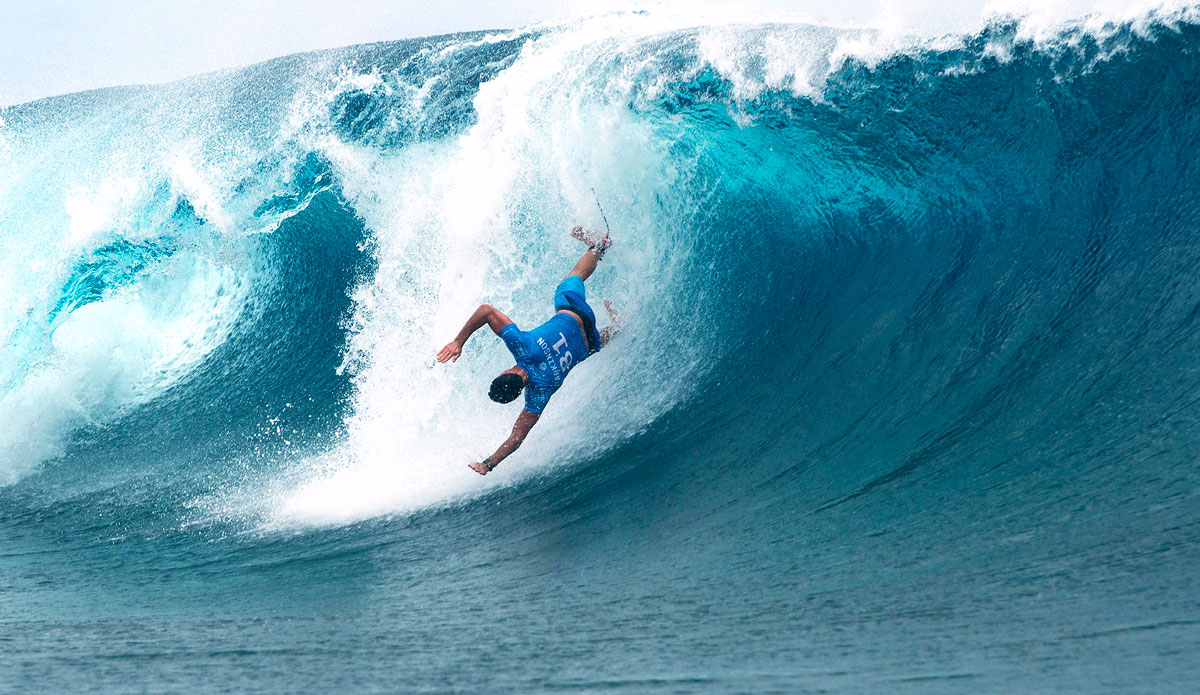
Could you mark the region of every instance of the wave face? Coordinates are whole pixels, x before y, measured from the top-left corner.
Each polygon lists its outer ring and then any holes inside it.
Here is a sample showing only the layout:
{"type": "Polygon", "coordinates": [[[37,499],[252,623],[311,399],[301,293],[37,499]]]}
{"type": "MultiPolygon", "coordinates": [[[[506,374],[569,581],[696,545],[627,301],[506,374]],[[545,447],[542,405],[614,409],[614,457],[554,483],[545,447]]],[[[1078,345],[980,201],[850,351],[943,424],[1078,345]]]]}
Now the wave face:
{"type": "Polygon", "coordinates": [[[1030,38],[1018,22],[878,53],[875,32],[793,24],[672,27],[646,15],[615,15],[563,27],[446,36],[317,52],[160,86],[100,90],[0,110],[0,560],[2,679],[26,691],[191,689],[289,692],[300,678],[320,689],[678,692],[1182,692],[1195,684],[1198,627],[1200,392],[1200,24],[1186,11],[1030,38]],[[617,243],[587,288],[622,308],[625,334],[571,377],[521,451],[483,480],[464,466],[501,442],[518,410],[489,403],[485,386],[507,363],[503,345],[483,331],[449,367],[430,360],[479,302],[492,302],[526,327],[548,316],[554,286],[582,250],[565,229],[602,226],[600,203],[617,243]]]}

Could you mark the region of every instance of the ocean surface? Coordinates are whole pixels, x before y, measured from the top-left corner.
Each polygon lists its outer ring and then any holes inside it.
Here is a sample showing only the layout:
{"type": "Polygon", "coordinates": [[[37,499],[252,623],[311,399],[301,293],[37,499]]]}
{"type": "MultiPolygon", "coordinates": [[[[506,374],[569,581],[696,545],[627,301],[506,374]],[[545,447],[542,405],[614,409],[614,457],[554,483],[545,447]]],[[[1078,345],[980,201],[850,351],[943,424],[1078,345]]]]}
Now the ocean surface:
{"type": "Polygon", "coordinates": [[[170,83],[69,94],[0,110],[0,693],[1200,693],[1200,12],[1185,9],[1029,32],[1021,20],[996,19],[976,33],[897,42],[874,30],[787,23],[688,26],[633,12],[544,27],[432,37],[309,53],[170,83]],[[609,297],[626,317],[623,335],[573,372],[522,449],[485,478],[466,468],[500,444],[521,406],[490,403],[487,383],[511,362],[500,341],[482,330],[453,365],[432,362],[477,304],[490,301],[526,328],[549,316],[554,287],[582,251],[570,227],[603,228],[600,203],[616,243],[587,287],[592,302],[609,297]]]}

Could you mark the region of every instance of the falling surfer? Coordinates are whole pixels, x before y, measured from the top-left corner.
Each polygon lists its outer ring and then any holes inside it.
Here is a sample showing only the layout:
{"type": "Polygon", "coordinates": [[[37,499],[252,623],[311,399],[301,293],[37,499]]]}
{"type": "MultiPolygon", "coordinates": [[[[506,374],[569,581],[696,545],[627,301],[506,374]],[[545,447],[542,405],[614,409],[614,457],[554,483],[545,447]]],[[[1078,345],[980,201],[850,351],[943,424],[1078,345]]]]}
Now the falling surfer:
{"type": "Polygon", "coordinates": [[[484,476],[520,446],[571,369],[607,344],[618,330],[617,314],[608,301],[603,302],[611,320],[606,328],[597,331],[595,314],[586,301],[584,283],[592,274],[611,243],[608,233],[599,240],[579,227],[574,227],[571,235],[590,246],[556,288],[554,299],[555,314],[540,326],[529,331],[521,331],[511,319],[489,304],[479,305],[457,336],[437,353],[437,360],[443,363],[457,360],[467,339],[485,324],[502,339],[516,361],[514,366],[504,371],[492,381],[488,397],[499,403],[509,403],[525,391],[525,407],[517,418],[510,435],[491,456],[470,464],[470,468],[484,476]]]}

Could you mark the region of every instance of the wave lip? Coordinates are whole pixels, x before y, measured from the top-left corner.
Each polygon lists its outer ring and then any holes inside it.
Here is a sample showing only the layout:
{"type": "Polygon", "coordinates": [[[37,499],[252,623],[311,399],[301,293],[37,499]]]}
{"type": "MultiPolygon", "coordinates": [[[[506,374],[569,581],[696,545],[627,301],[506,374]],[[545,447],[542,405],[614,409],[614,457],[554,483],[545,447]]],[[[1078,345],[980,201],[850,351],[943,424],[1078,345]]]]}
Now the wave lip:
{"type": "MultiPolygon", "coordinates": [[[[1020,23],[994,23],[975,35],[912,41],[875,55],[883,36],[877,28],[831,28],[808,24],[720,25],[662,16],[614,15],[561,26],[341,49],[170,85],[6,111],[4,156],[33,171],[35,142],[62,149],[60,211],[37,221],[9,206],[3,212],[57,243],[43,245],[47,280],[31,274],[3,319],[13,360],[0,410],[16,424],[0,440],[5,480],[10,483],[64,452],[82,429],[106,426],[215,367],[208,358],[275,302],[305,302],[278,287],[292,254],[248,239],[277,236],[284,222],[304,217],[318,195],[334,196],[345,214],[300,219],[310,245],[357,237],[374,269],[347,282],[349,311],[321,319],[342,328],[345,358],[330,382],[346,379],[354,387],[323,447],[286,463],[275,484],[280,518],[343,522],[458,499],[476,484],[455,462],[475,459],[512,417],[479,400],[479,384],[504,365],[498,346],[479,338],[467,363],[429,369],[426,358],[481,300],[515,310],[521,325],[538,320],[556,279],[579,250],[562,231],[579,222],[600,227],[593,187],[616,222],[620,249],[588,289],[625,305],[638,348],[616,346],[578,376],[524,453],[537,472],[603,455],[726,380],[715,366],[738,358],[759,335],[784,335],[817,360],[831,347],[758,323],[761,296],[814,313],[817,334],[840,335],[850,330],[802,302],[778,277],[797,276],[836,302],[837,283],[820,266],[851,240],[882,255],[891,243],[936,243],[920,225],[946,221],[966,246],[941,259],[967,267],[984,234],[1018,234],[1016,227],[978,231],[980,216],[1015,225],[983,180],[1020,197],[1019,178],[1048,180],[1051,160],[1011,157],[991,136],[969,127],[974,102],[991,103],[975,82],[1025,98],[1030,85],[1058,83],[1049,107],[1124,55],[1149,56],[1158,37],[1189,35],[1186,9],[1091,33],[1087,23],[1060,28],[1056,41],[1032,39],[1020,23]],[[112,135],[75,144],[51,138],[40,109],[69,113],[86,123],[108,122],[112,135]],[[166,98],[181,98],[183,124],[148,142],[142,124],[159,124],[166,98]],[[87,160],[122,163],[121,176],[101,178],[87,160]],[[625,404],[608,419],[594,417],[615,398],[625,404]],[[658,364],[665,379],[645,374],[638,361],[658,364]],[[946,154],[957,147],[991,168],[946,154]],[[938,108],[948,94],[963,113],[938,108]],[[126,132],[114,125],[119,117],[137,125],[126,132]]],[[[1018,138],[1054,138],[995,105],[995,131],[1018,138]]],[[[294,345],[303,335],[260,335],[261,345],[294,345]]],[[[253,355],[235,363],[249,375],[273,362],[253,355]]],[[[33,199],[30,175],[10,186],[33,199]]],[[[885,302],[845,289],[886,315],[885,302]]],[[[961,297],[952,276],[942,294],[961,297]]],[[[1010,108],[1048,109],[1032,100],[1010,108]]]]}

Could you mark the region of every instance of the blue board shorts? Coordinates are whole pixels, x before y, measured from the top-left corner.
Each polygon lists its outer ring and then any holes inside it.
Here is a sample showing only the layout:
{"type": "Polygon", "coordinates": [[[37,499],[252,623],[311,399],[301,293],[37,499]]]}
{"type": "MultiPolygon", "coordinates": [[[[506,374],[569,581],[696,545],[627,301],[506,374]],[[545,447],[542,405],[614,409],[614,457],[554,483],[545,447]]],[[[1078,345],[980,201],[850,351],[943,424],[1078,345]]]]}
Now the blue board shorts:
{"type": "Polygon", "coordinates": [[[601,342],[599,333],[596,327],[595,314],[586,301],[586,294],[583,281],[578,275],[569,275],[557,286],[554,298],[554,306],[556,311],[565,309],[574,312],[583,321],[585,338],[588,345],[589,355],[601,350],[601,342]]]}

